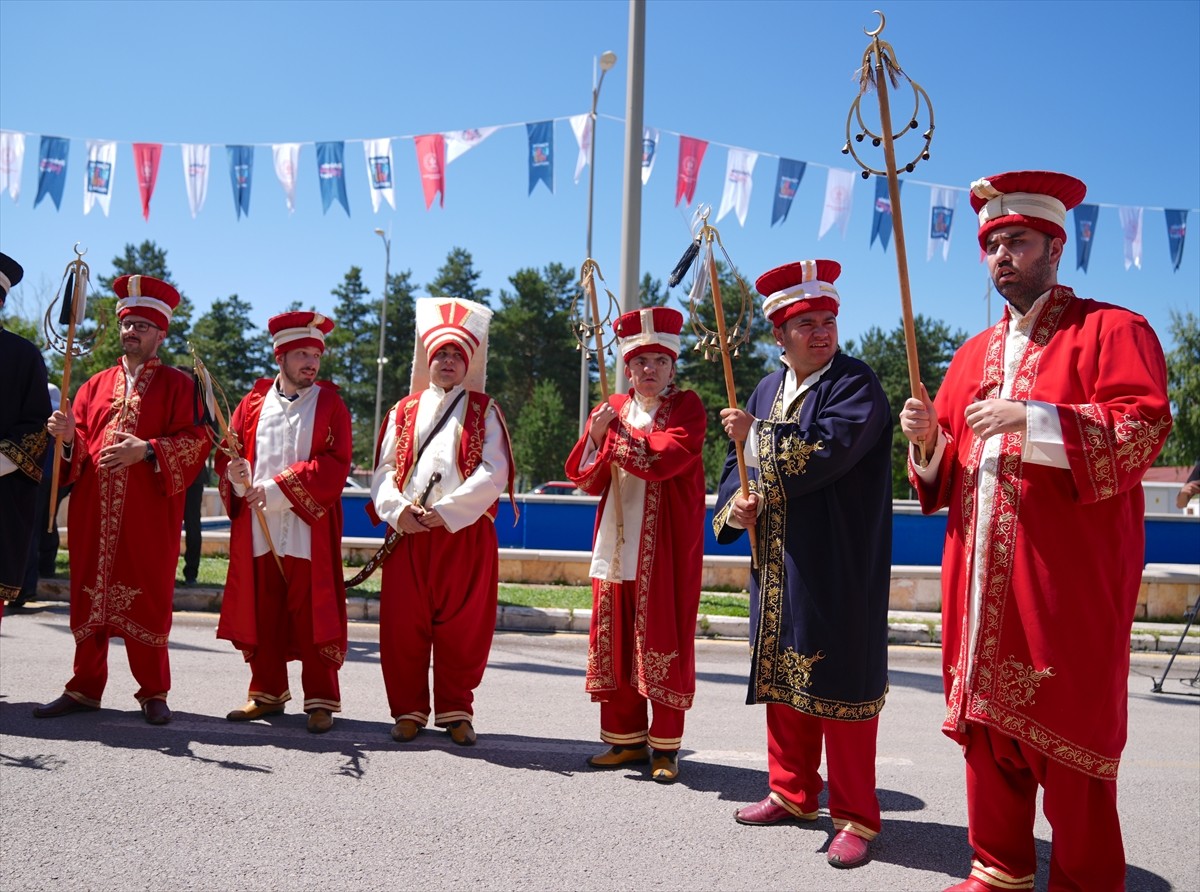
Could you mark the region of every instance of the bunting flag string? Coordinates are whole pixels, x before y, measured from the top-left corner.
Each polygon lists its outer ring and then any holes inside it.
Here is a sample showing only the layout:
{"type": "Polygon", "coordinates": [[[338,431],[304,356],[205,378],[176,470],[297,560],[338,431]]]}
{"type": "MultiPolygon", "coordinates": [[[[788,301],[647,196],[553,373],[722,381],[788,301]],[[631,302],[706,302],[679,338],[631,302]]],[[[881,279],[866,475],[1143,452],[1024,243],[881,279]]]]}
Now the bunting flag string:
{"type": "MultiPolygon", "coordinates": [[[[888,181],[885,177],[876,177],[876,183],[871,236],[869,248],[873,246],[877,236],[886,254],[893,229],[892,209],[888,181]]],[[[905,180],[897,179],[897,192],[902,190],[905,180]]]]}
{"type": "MultiPolygon", "coordinates": [[[[748,215],[754,168],[759,157],[779,159],[769,225],[785,222],[808,165],[827,170],[826,192],[818,239],[836,226],[845,238],[849,222],[854,182],[851,172],[819,162],[808,162],[647,126],[643,129],[642,182],[648,184],[665,136],[676,136],[680,143],[674,205],[694,203],[703,158],[710,144],[727,149],[727,166],[718,220],[734,210],[742,227],[748,215]]],[[[535,122],[512,123],[434,134],[409,135],[347,141],[363,143],[373,212],[378,213],[383,199],[395,210],[393,141],[413,140],[427,211],[436,195],[444,208],[447,166],[499,130],[524,126],[528,140],[529,195],[540,181],[554,195],[554,127],[560,121],[568,121],[579,148],[574,177],[576,183],[589,162],[595,118],[586,113],[535,122]]],[[[289,211],[294,213],[300,154],[304,145],[314,145],[324,214],[335,199],[350,216],[344,164],[345,140],[315,143],[263,143],[227,145],[236,218],[249,214],[254,149],[269,145],[289,211]]],[[[1086,273],[1101,207],[1119,210],[1126,267],[1141,267],[1144,211],[1164,211],[1170,260],[1176,271],[1182,262],[1189,209],[1092,203],[1075,208],[1077,267],[1086,273]]],[[[189,209],[194,219],[204,207],[211,164],[211,145],[206,144],[130,142],[143,217],[148,219],[163,147],[179,145],[189,209]]],[[[117,147],[116,141],[88,139],[84,189],[84,214],[97,203],[108,216],[114,185],[117,147]]],[[[70,137],[40,136],[35,207],[48,195],[60,211],[68,163],[70,137]]],[[[940,240],[943,259],[947,259],[957,193],[969,191],[966,186],[951,186],[905,177],[905,181],[930,188],[930,227],[927,253],[930,260],[940,240]]],[[[18,202],[27,138],[36,134],[0,128],[0,191],[18,202]]],[[[877,179],[869,245],[878,239],[886,252],[891,234],[891,202],[877,179]]],[[[620,116],[602,116],[624,126],[620,116]]]]}

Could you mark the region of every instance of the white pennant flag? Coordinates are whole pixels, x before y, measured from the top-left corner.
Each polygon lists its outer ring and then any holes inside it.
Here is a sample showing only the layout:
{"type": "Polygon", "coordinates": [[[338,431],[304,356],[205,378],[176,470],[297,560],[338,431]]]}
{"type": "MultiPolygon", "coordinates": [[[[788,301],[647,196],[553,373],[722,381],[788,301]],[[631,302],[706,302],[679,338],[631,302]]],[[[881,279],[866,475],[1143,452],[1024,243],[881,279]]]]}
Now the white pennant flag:
{"type": "Polygon", "coordinates": [[[569,121],[579,147],[579,151],[574,176],[574,182],[578,184],[581,173],[588,163],[591,144],[592,130],[590,114],[582,114],[570,117],[569,121]]]}
{"type": "Polygon", "coordinates": [[[819,230],[818,239],[822,238],[833,226],[838,226],[844,239],[850,216],[853,188],[856,177],[853,171],[834,168],[830,168],[828,172],[823,212],[819,230]]]}
{"type": "Polygon", "coordinates": [[[379,210],[381,195],[394,210],[395,208],[391,138],[364,140],[364,148],[368,172],[370,192],[373,210],[376,214],[379,210]]]}
{"type": "Polygon", "coordinates": [[[1131,265],[1141,269],[1143,208],[1139,207],[1119,207],[1119,214],[1124,240],[1124,266],[1127,271],[1131,265]]]}
{"type": "Polygon", "coordinates": [[[20,191],[20,178],[22,173],[25,144],[25,134],[17,132],[0,130],[0,194],[7,190],[15,204],[18,200],[20,191]]]}
{"type": "Polygon", "coordinates": [[[85,172],[84,211],[85,216],[89,213],[94,203],[98,203],[106,216],[108,217],[116,155],[116,143],[112,141],[87,140],[88,159],[85,172]]]}
{"type": "Polygon", "coordinates": [[[933,257],[937,243],[941,241],[943,261],[947,259],[950,245],[951,227],[956,203],[957,189],[938,186],[933,186],[930,195],[930,217],[927,253],[927,261],[933,257]]]}
{"type": "Polygon", "coordinates": [[[181,147],[185,185],[192,217],[195,218],[205,203],[209,174],[210,146],[206,144],[182,144],[181,147]]]}
{"type": "Polygon", "coordinates": [[[656,159],[659,140],[659,132],[656,128],[646,127],[643,134],[643,147],[641,167],[641,173],[643,185],[648,183],[656,159]]]}
{"type": "Polygon", "coordinates": [[[275,172],[284,190],[289,213],[293,213],[295,209],[295,192],[300,144],[295,143],[273,145],[273,153],[275,172]]]}
{"type": "Polygon", "coordinates": [[[499,128],[494,126],[483,128],[445,132],[443,136],[445,140],[446,154],[445,162],[447,165],[484,140],[499,128]]]}
{"type": "Polygon", "coordinates": [[[759,153],[731,147],[728,151],[726,176],[723,195],[717,219],[717,223],[730,209],[735,209],[740,226],[744,226],[752,189],[752,175],[759,153]]]}

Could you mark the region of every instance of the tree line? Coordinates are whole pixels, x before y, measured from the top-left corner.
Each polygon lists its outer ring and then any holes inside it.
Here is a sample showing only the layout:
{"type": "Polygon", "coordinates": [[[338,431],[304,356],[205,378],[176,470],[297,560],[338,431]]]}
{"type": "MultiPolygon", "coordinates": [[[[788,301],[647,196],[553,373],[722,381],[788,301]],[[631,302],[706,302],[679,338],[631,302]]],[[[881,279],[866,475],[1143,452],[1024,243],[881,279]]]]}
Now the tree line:
{"type": "MultiPolygon", "coordinates": [[[[581,296],[578,270],[558,263],[519,269],[493,301],[468,250],[453,247],[432,281],[422,287],[408,270],[388,275],[380,419],[397,400],[408,394],[415,343],[415,298],[421,294],[456,296],[491,305],[496,310],[490,327],[487,389],[503,408],[512,439],[519,491],[563,475],[563,462],[577,439],[580,379],[579,347],[571,328],[572,313],[581,296]]],[[[111,285],[119,275],[138,273],[164,279],[180,290],[181,300],[160,354],[164,362],[190,370],[193,347],[223,389],[231,410],[258,378],[276,374],[271,338],[251,301],[234,294],[214,300],[200,316],[169,269],[166,250],[149,239],[113,258],[111,274],[99,277],[80,336],[93,341],[90,352],[74,360],[70,395],[92,374],[115,363],[121,352],[111,285]]],[[[325,312],[337,323],[327,342],[320,375],[337,383],[353,418],[354,463],[368,470],[374,463],[374,420],[381,303],[363,281],[361,268],[352,265],[329,293],[334,300],[295,301],[286,309],[325,312]]],[[[647,272],[640,282],[638,302],[640,306],[671,305],[685,313],[685,323],[676,381],[696,391],[707,408],[709,423],[703,457],[708,489],[715,490],[728,446],[719,423],[719,411],[728,403],[722,363],[707,361],[697,345],[705,330],[716,330],[712,304],[706,300],[693,323],[686,305],[689,282],[672,293],[647,272]]],[[[1171,334],[1176,346],[1167,356],[1169,388],[1176,423],[1158,464],[1191,465],[1200,455],[1200,321],[1194,313],[1172,313],[1171,334]]],[[[894,421],[893,496],[911,498],[905,467],[907,445],[896,421],[909,389],[902,323],[892,330],[872,326],[856,340],[842,341],[842,350],[864,360],[876,371],[891,405],[894,421]]],[[[745,301],[753,310],[748,339],[733,362],[737,401],[743,405],[759,379],[778,367],[780,353],[755,293],[731,270],[719,262],[717,276],[728,317],[745,301]]],[[[954,352],[969,334],[919,314],[914,320],[922,380],[935,396],[954,352]]],[[[40,322],[9,314],[5,326],[43,345],[40,322]]],[[[51,380],[61,381],[63,356],[50,352],[51,380]]],[[[615,344],[604,355],[611,387],[616,373],[615,344]]],[[[598,371],[592,359],[591,404],[599,400],[598,371]]]]}

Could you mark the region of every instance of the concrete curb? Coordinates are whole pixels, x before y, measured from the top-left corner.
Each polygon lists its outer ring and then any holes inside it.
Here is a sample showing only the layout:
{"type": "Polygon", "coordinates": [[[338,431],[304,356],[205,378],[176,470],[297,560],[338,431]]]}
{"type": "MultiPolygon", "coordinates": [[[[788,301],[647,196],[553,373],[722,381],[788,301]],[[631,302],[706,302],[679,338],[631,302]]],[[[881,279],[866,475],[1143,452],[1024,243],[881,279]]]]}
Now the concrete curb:
{"type": "MultiPolygon", "coordinates": [[[[543,608],[500,606],[497,612],[496,631],[588,633],[592,611],[584,609],[543,608]]],[[[936,613],[907,611],[890,611],[888,623],[888,643],[898,645],[936,645],[941,643],[941,615],[936,613]]],[[[1186,630],[1183,624],[1135,622],[1131,632],[1131,652],[1172,653],[1186,630]]],[[[697,619],[696,638],[748,640],[750,636],[749,619],[745,617],[700,614],[697,619]]],[[[175,589],[174,609],[179,612],[219,612],[223,591],[219,587],[198,586],[175,589]]],[[[379,622],[379,599],[351,597],[347,599],[347,618],[352,622],[379,622]]],[[[41,579],[38,588],[39,599],[46,602],[69,603],[69,579],[41,579]]],[[[1194,624],[1179,649],[1179,654],[1200,655],[1200,624],[1194,624]]]]}

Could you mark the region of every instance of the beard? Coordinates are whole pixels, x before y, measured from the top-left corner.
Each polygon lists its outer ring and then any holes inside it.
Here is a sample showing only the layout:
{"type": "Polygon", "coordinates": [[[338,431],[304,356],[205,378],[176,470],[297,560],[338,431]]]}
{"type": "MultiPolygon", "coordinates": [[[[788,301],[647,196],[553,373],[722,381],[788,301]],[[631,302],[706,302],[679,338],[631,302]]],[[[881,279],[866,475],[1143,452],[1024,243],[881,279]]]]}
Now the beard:
{"type": "Polygon", "coordinates": [[[1019,271],[1009,266],[999,267],[993,277],[993,283],[1001,295],[1016,309],[1024,315],[1032,305],[1053,283],[1053,268],[1050,260],[1047,239],[1047,247],[1043,254],[1024,271],[1019,271]],[[1002,270],[1012,270],[1014,274],[1012,278],[1001,282],[999,277],[1002,270]]]}
{"type": "Polygon", "coordinates": [[[281,373],[285,380],[292,386],[300,390],[306,389],[310,387],[315,383],[316,378],[315,374],[311,380],[303,377],[298,373],[294,376],[287,371],[281,369],[281,373]]]}

